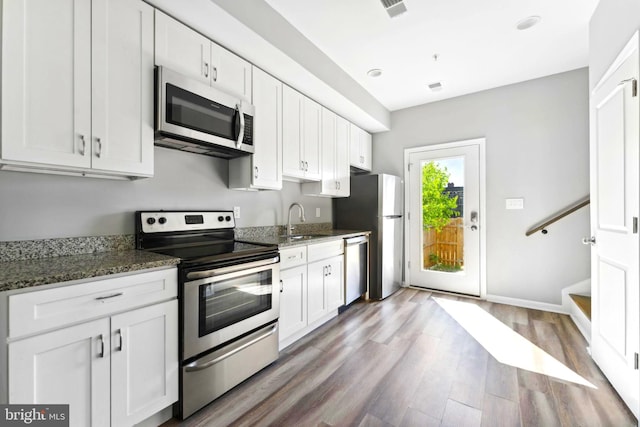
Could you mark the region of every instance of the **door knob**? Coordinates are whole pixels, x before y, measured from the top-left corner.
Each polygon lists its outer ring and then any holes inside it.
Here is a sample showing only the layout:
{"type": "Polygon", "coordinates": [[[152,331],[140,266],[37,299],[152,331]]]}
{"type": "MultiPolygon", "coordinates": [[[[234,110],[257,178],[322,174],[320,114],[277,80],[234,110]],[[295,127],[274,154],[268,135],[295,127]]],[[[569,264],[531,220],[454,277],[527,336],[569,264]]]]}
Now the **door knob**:
{"type": "Polygon", "coordinates": [[[585,245],[592,245],[592,246],[596,244],[596,240],[595,236],[590,236],[592,237],[583,237],[582,242],[585,245]]]}

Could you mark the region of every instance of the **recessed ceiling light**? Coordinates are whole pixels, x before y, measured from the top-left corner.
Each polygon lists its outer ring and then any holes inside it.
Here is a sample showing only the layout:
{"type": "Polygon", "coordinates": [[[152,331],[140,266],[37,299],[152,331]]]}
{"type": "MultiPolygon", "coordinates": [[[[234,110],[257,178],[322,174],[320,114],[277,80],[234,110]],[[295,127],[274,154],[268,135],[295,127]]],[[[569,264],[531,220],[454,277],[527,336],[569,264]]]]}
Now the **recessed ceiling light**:
{"type": "Polygon", "coordinates": [[[525,30],[530,28],[534,26],[540,22],[542,17],[538,16],[530,16],[522,20],[517,23],[516,28],[519,30],[525,30]]]}
{"type": "Polygon", "coordinates": [[[380,69],[372,69],[367,72],[367,74],[368,76],[374,78],[378,77],[382,74],[382,70],[380,69]]]}

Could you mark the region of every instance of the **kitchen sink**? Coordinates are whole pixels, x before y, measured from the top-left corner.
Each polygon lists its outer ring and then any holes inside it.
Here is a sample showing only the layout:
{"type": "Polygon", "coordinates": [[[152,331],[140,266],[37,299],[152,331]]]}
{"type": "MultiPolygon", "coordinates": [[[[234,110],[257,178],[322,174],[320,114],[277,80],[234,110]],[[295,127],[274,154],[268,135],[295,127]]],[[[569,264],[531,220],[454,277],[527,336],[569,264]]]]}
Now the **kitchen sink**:
{"type": "Polygon", "coordinates": [[[299,234],[297,235],[284,235],[278,236],[281,238],[290,240],[294,241],[299,240],[307,240],[319,237],[329,237],[325,234],[299,234]]]}

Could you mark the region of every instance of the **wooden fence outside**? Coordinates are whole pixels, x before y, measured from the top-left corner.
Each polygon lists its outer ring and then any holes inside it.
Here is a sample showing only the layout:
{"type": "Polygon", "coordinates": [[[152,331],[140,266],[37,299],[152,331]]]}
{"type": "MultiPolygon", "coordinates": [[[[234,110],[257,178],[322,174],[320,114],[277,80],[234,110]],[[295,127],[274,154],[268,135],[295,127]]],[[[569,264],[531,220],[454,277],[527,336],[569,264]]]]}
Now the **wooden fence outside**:
{"type": "Polygon", "coordinates": [[[443,228],[441,232],[437,232],[433,229],[427,229],[423,231],[423,268],[428,269],[439,263],[451,267],[459,266],[463,267],[464,257],[463,251],[464,243],[464,229],[463,218],[459,217],[451,219],[448,225],[443,228]],[[430,257],[433,253],[436,257],[430,257]]]}

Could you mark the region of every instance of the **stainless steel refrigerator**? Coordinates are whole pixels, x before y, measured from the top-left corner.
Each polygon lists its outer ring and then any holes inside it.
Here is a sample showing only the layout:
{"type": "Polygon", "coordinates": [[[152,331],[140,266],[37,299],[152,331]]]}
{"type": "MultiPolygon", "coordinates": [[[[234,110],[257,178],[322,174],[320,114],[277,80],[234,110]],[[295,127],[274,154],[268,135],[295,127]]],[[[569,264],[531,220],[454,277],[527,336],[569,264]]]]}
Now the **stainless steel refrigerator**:
{"type": "Polygon", "coordinates": [[[369,299],[383,299],[400,289],[402,278],[403,240],[403,189],[401,177],[385,174],[376,175],[359,175],[351,176],[351,197],[334,199],[333,204],[333,213],[334,225],[335,229],[354,230],[369,230],[373,233],[370,237],[370,254],[369,299]]]}

